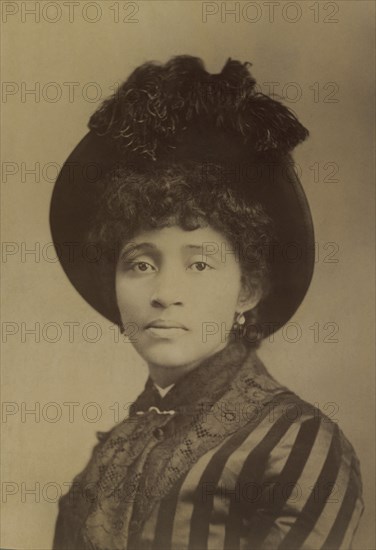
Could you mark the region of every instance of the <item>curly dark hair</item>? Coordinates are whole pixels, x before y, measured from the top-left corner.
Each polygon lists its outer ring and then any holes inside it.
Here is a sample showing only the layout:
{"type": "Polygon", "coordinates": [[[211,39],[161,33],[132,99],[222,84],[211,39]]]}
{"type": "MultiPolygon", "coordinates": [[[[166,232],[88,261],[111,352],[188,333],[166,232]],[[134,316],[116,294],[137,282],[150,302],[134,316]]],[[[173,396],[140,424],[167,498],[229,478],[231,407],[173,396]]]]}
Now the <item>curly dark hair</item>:
{"type": "MultiPolygon", "coordinates": [[[[201,163],[187,162],[187,163],[159,165],[152,170],[135,170],[134,167],[120,166],[106,175],[103,182],[105,190],[99,201],[95,217],[92,221],[88,239],[99,246],[106,260],[101,268],[102,286],[109,297],[113,286],[117,261],[122,247],[143,230],[156,229],[176,225],[187,231],[209,226],[223,235],[230,243],[240,264],[244,282],[251,291],[259,289],[264,297],[269,289],[269,262],[266,250],[273,238],[273,223],[259,203],[246,201],[236,189],[230,187],[219,177],[222,167],[214,164],[204,167],[201,163]]],[[[256,310],[252,315],[248,314],[247,322],[256,320],[256,310]]]]}

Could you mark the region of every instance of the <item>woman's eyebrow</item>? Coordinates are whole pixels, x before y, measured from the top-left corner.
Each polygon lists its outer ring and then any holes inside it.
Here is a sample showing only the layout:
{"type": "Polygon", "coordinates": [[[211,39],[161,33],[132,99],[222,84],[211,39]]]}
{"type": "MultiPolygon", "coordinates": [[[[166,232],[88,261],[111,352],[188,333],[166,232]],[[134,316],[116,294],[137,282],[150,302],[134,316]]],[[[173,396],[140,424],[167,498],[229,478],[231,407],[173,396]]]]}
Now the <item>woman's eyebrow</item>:
{"type": "Polygon", "coordinates": [[[212,248],[213,244],[214,243],[211,243],[205,242],[200,245],[196,244],[189,244],[184,246],[183,248],[186,249],[190,250],[194,250],[200,253],[205,258],[209,256],[213,257],[220,255],[220,250],[217,244],[214,248],[215,249],[212,248]]]}
{"type": "Polygon", "coordinates": [[[148,242],[143,242],[141,243],[130,243],[126,244],[121,252],[120,257],[122,258],[126,256],[127,257],[128,257],[132,254],[140,251],[141,250],[145,251],[154,250],[157,248],[155,244],[148,242]]]}
{"type": "Polygon", "coordinates": [[[203,250],[203,245],[193,244],[187,244],[189,245],[184,245],[184,248],[193,249],[203,250]]]}

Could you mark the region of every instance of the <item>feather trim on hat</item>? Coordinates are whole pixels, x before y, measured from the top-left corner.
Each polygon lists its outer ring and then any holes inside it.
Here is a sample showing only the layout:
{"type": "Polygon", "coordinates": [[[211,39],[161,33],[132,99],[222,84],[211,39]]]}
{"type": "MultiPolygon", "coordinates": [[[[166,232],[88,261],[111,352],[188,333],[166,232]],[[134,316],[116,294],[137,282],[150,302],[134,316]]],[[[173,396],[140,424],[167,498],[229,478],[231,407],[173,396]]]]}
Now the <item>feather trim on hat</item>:
{"type": "Polygon", "coordinates": [[[183,139],[186,131],[197,126],[206,129],[219,129],[237,136],[250,152],[285,155],[308,136],[308,131],[286,106],[255,89],[256,82],[247,68],[252,64],[229,59],[219,75],[206,72],[202,60],[191,56],[176,56],[164,65],[145,63],[136,69],[113,96],[106,100],[90,118],[89,127],[95,133],[115,141],[117,149],[124,155],[131,154],[158,161],[175,149],[183,139]]]}

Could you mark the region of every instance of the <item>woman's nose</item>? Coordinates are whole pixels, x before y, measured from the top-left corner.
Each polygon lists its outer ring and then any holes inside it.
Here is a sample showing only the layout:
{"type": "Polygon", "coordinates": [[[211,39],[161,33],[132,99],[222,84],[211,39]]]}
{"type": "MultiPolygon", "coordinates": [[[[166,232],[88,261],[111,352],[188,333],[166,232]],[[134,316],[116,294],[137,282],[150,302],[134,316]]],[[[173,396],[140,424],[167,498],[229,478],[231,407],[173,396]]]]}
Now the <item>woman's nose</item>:
{"type": "Polygon", "coordinates": [[[150,299],[151,303],[154,307],[167,307],[171,305],[183,305],[183,291],[181,282],[175,271],[175,273],[165,274],[160,273],[155,281],[156,285],[150,299]]]}

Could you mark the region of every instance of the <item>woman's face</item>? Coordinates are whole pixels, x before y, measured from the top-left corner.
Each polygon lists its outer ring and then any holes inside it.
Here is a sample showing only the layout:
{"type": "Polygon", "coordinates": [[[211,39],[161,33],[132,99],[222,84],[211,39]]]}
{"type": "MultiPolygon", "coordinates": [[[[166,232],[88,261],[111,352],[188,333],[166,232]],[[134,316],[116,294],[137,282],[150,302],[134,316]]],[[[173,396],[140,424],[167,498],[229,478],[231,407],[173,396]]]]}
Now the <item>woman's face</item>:
{"type": "Polygon", "coordinates": [[[225,347],[229,333],[233,325],[236,311],[244,311],[255,305],[242,287],[240,265],[229,242],[222,234],[209,227],[186,231],[177,226],[140,232],[131,242],[126,243],[120,254],[116,272],[116,289],[117,301],[125,331],[133,334],[131,340],[136,350],[151,366],[176,367],[193,364],[202,360],[225,347]]]}

